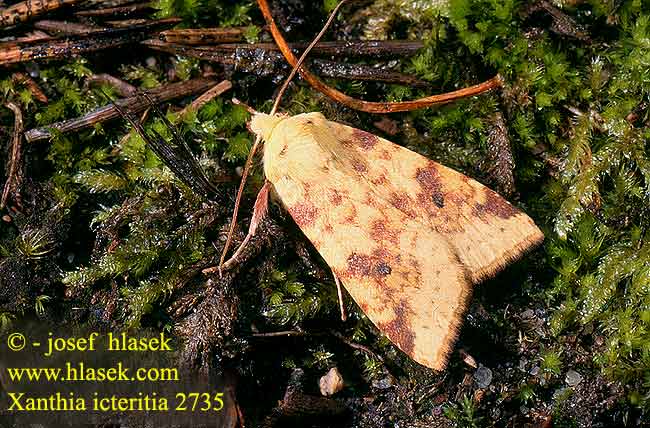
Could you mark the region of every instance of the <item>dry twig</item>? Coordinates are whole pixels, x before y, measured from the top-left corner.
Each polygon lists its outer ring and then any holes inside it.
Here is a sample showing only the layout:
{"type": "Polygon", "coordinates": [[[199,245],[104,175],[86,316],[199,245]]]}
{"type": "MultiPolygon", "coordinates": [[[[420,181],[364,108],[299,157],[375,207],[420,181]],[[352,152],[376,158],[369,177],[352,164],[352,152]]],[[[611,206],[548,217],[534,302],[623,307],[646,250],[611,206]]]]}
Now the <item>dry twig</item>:
{"type": "Polygon", "coordinates": [[[34,23],[34,28],[45,31],[67,35],[78,35],[89,34],[95,32],[104,31],[108,30],[107,28],[74,22],[50,20],[41,20],[34,23]]]}
{"type": "MultiPolygon", "coordinates": [[[[368,41],[356,40],[354,41],[324,41],[315,45],[311,52],[314,56],[333,56],[337,57],[348,56],[372,58],[402,57],[415,55],[423,46],[423,42],[418,40],[406,40],[368,41]]],[[[174,50],[170,53],[191,53],[204,59],[232,56],[244,52],[265,52],[280,51],[278,45],[271,43],[236,43],[220,44],[212,46],[198,46],[188,47],[189,43],[175,42],[168,40],[152,40],[143,41],[142,44],[161,51],[174,50]]],[[[303,41],[287,44],[293,52],[301,52],[310,44],[303,41]]]]}
{"type": "Polygon", "coordinates": [[[209,102],[213,99],[232,88],[232,84],[229,80],[224,80],[208,90],[193,101],[180,112],[179,116],[182,116],[190,112],[194,111],[198,111],[201,107],[209,102]]]}
{"type": "Polygon", "coordinates": [[[125,97],[132,96],[137,93],[137,88],[129,83],[121,79],[115,77],[106,73],[94,75],[89,77],[87,81],[88,84],[106,84],[112,86],[120,96],[125,97]]]}
{"type": "Polygon", "coordinates": [[[211,28],[189,29],[173,29],[164,31],[159,34],[160,41],[171,43],[177,43],[189,45],[201,45],[217,43],[223,43],[238,42],[244,40],[244,35],[245,27],[229,27],[227,28],[211,28]]]}
{"type": "MultiPolygon", "coordinates": [[[[312,87],[336,101],[350,108],[371,113],[387,113],[413,110],[439,104],[450,102],[455,100],[480,94],[502,86],[501,76],[497,76],[482,83],[455,91],[410,101],[396,103],[386,102],[369,102],[351,97],[329,86],[307,70],[303,65],[298,68],[298,72],[312,87]]],[[[258,0],[258,4],[273,36],[281,51],[292,67],[296,67],[298,60],[282,35],[273,18],[267,0],[258,0]]]]}
{"type": "Polygon", "coordinates": [[[513,171],[515,166],[506,124],[502,114],[497,112],[489,118],[489,124],[490,128],[488,134],[487,159],[489,163],[487,167],[487,172],[496,184],[496,190],[505,197],[510,196],[515,190],[515,185],[513,171]]]}
{"type": "Polygon", "coordinates": [[[146,2],[131,5],[114,7],[109,8],[89,10],[85,11],[81,11],[75,12],[75,15],[83,17],[93,17],[118,16],[126,16],[138,13],[144,11],[152,10],[154,8],[152,3],[146,2]]]}
{"type": "Polygon", "coordinates": [[[68,39],[57,39],[44,41],[34,44],[23,45],[13,42],[0,44],[0,65],[16,63],[33,60],[39,60],[55,58],[68,59],[79,54],[101,50],[139,41],[147,37],[150,32],[162,27],[172,25],[179,21],[175,18],[157,20],[144,25],[121,29],[113,29],[91,33],[86,35],[78,35],[68,39]]]}
{"type": "MultiPolygon", "coordinates": [[[[149,40],[142,43],[153,49],[177,55],[186,56],[232,66],[243,71],[257,74],[259,76],[277,75],[286,69],[286,62],[275,45],[267,44],[250,45],[259,48],[243,47],[234,49],[228,45],[219,45],[214,47],[196,46],[190,46],[153,40],[149,40]]],[[[428,83],[409,75],[363,64],[351,64],[319,59],[315,59],[309,62],[315,73],[325,77],[353,80],[374,81],[407,85],[417,87],[427,87],[428,83]]],[[[355,42],[348,42],[347,47],[355,46],[355,42]]],[[[375,55],[378,50],[373,50],[367,55],[375,55]]]]}
{"type": "Polygon", "coordinates": [[[19,171],[21,167],[21,147],[23,128],[23,120],[22,113],[18,105],[17,105],[12,102],[7,102],[6,106],[13,111],[15,116],[14,129],[11,147],[11,156],[8,163],[8,174],[0,201],[0,209],[4,208],[8,199],[10,193],[14,193],[14,200],[19,200],[18,193],[18,189],[22,179],[22,175],[19,171]]]}
{"type": "MultiPolygon", "coordinates": [[[[32,129],[25,133],[25,137],[28,142],[38,141],[52,137],[52,128],[62,133],[80,130],[93,126],[94,124],[101,123],[119,117],[119,113],[117,107],[113,104],[109,104],[93,111],[81,117],[55,123],[44,127],[32,129]]],[[[164,102],[172,99],[204,92],[215,85],[215,81],[202,78],[198,78],[192,80],[165,85],[146,92],[149,97],[157,103],[164,102]]],[[[118,100],[115,103],[121,108],[130,112],[137,112],[145,110],[150,105],[149,101],[138,95],[118,100]]]]}
{"type": "Polygon", "coordinates": [[[81,0],[43,0],[37,1],[27,0],[22,2],[21,2],[0,10],[0,28],[6,27],[20,23],[54,10],[66,5],[70,5],[81,2],[81,0]]]}
{"type": "Polygon", "coordinates": [[[12,81],[16,84],[21,84],[28,88],[34,98],[41,102],[46,103],[49,101],[47,97],[43,92],[35,81],[29,76],[21,72],[17,72],[12,74],[12,81]]]}

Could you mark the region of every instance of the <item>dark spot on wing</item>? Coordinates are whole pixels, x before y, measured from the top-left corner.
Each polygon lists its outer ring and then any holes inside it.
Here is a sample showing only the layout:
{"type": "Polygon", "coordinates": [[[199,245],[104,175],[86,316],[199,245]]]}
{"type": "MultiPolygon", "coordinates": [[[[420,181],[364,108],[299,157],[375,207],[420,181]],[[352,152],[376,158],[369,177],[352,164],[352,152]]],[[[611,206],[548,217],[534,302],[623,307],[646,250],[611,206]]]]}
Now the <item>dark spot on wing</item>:
{"type": "Polygon", "coordinates": [[[382,174],[378,177],[374,179],[371,180],[372,184],[379,186],[384,185],[385,185],[388,181],[386,176],[382,174]]]}
{"type": "Polygon", "coordinates": [[[362,202],[367,206],[377,208],[380,206],[377,202],[376,197],[374,193],[370,191],[369,190],[366,194],[366,199],[362,202]]]}
{"type": "Polygon", "coordinates": [[[389,275],[392,271],[392,269],[390,265],[382,261],[381,261],[377,263],[375,267],[375,271],[378,275],[383,276],[389,275]]]}
{"type": "Polygon", "coordinates": [[[428,197],[437,206],[440,208],[444,205],[444,194],[438,170],[434,163],[429,163],[426,168],[418,168],[415,177],[419,184],[423,192],[426,197],[419,197],[420,202],[424,202],[428,197]]]}
{"type": "Polygon", "coordinates": [[[308,202],[302,202],[288,208],[289,212],[296,223],[300,228],[305,227],[313,225],[318,215],[318,208],[311,203],[312,202],[306,201],[308,202]]]}
{"type": "Polygon", "coordinates": [[[328,194],[329,192],[329,200],[333,205],[337,206],[341,204],[343,200],[343,199],[340,193],[337,189],[329,189],[328,194]]]}
{"type": "Polygon", "coordinates": [[[432,199],[435,205],[439,208],[443,208],[444,206],[444,197],[441,193],[437,193],[432,195],[432,199]]]}
{"type": "Polygon", "coordinates": [[[352,134],[353,138],[357,141],[357,146],[365,150],[371,150],[378,142],[378,137],[373,134],[358,129],[354,129],[352,134]]]}
{"type": "Polygon", "coordinates": [[[391,160],[392,158],[392,154],[387,150],[382,150],[381,155],[380,153],[380,158],[384,160],[391,160]]]}
{"type": "Polygon", "coordinates": [[[379,242],[383,241],[387,241],[395,245],[397,245],[399,241],[399,232],[393,229],[388,228],[385,220],[378,219],[372,222],[370,232],[370,237],[374,240],[379,242]]]}
{"type": "Polygon", "coordinates": [[[380,251],[375,251],[371,255],[355,253],[354,251],[347,259],[347,277],[370,277],[379,279],[391,274],[392,270],[388,258],[380,251]]]}
{"type": "Polygon", "coordinates": [[[403,299],[394,306],[395,318],[389,322],[379,323],[380,329],[394,342],[398,344],[399,348],[407,354],[412,356],[415,345],[415,335],[413,331],[410,327],[411,323],[412,311],[407,300],[403,299]]]}
{"type": "Polygon", "coordinates": [[[356,159],[352,161],[352,165],[355,171],[359,173],[363,173],[367,172],[367,168],[366,163],[360,160],[356,159]]]}
{"type": "Polygon", "coordinates": [[[401,211],[411,218],[415,218],[416,214],[412,207],[412,201],[410,197],[405,193],[401,193],[393,192],[390,196],[389,203],[394,207],[401,211]]]}
{"type": "Polygon", "coordinates": [[[473,208],[473,214],[477,216],[483,220],[487,220],[489,216],[496,216],[503,219],[508,219],[520,213],[520,211],[496,193],[486,188],[484,193],[485,197],[485,202],[475,204],[473,208]]]}

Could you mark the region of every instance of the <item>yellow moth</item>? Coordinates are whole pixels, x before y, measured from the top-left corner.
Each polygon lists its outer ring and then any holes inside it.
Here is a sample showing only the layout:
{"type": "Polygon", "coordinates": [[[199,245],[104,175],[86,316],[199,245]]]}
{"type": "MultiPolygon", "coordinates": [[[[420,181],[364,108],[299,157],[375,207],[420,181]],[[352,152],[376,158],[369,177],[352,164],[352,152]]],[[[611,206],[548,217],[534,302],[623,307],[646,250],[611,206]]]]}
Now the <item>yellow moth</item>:
{"type": "MultiPolygon", "coordinates": [[[[331,268],[337,285],[342,284],[371,321],[400,349],[422,365],[438,370],[443,369],[459,331],[473,285],[492,276],[543,240],[543,235],[531,219],[496,193],[474,180],[405,148],[367,132],[328,120],[318,112],[290,116],[275,114],[282,94],[297,71],[321,91],[329,88],[300,67],[307,54],[320,38],[345,0],[341,0],[333,11],[325,26],[298,60],[292,59],[293,68],[276,98],[271,115],[253,111],[249,129],[258,136],[246,163],[231,225],[218,268],[224,271],[234,264],[267,210],[269,196],[273,195],[286,210],[331,268]],[[225,261],[246,176],[260,140],[264,142],[263,164],[266,180],[257,198],[247,236],[230,259],[225,261]]],[[[391,103],[368,103],[381,112],[404,111],[413,107],[449,101],[489,90],[499,78],[483,84],[441,95],[399,104],[398,109],[388,108],[391,103]]],[[[184,177],[205,189],[212,188],[195,164],[191,164],[184,177]]],[[[278,33],[265,0],[257,0],[274,36],[278,33]]],[[[151,147],[166,163],[174,156],[151,140],[151,147]]],[[[119,112],[149,141],[141,125],[115,105],[119,112]]],[[[353,107],[362,102],[338,93],[337,99],[346,101],[353,107]]]]}
{"type": "Polygon", "coordinates": [[[450,93],[399,104],[398,109],[388,108],[390,103],[368,103],[353,99],[328,87],[301,66],[311,48],[318,42],[345,0],[340,1],[321,31],[297,61],[274,23],[266,0],[257,1],[279,47],[293,68],[276,98],[271,114],[254,112],[249,127],[258,136],[246,164],[229,233],[222,253],[219,270],[229,269],[254,233],[261,219],[266,213],[269,195],[274,195],[331,268],[337,285],[342,284],[371,321],[399,348],[417,362],[436,370],[444,368],[460,327],[473,285],[493,275],[543,240],[543,234],[529,217],[493,191],[464,175],[370,133],[328,120],[318,112],[289,116],[275,114],[282,94],[297,71],[314,87],[354,109],[365,103],[378,112],[401,111],[414,107],[449,101],[489,90],[493,85],[483,84],[450,93]],[[233,256],[224,263],[234,227],[245,178],[260,140],[264,142],[263,164],[266,181],[258,195],[247,236],[233,256]]]}
{"type": "Polygon", "coordinates": [[[526,251],[542,241],[543,235],[531,219],[492,190],[462,174],[370,133],[328,120],[321,113],[310,113],[293,116],[254,113],[249,127],[264,141],[263,165],[266,181],[256,204],[249,236],[266,210],[266,199],[270,193],[275,196],[332,269],[333,273],[372,322],[399,348],[417,362],[437,370],[443,369],[458,333],[473,285],[495,274],[526,251]]]}

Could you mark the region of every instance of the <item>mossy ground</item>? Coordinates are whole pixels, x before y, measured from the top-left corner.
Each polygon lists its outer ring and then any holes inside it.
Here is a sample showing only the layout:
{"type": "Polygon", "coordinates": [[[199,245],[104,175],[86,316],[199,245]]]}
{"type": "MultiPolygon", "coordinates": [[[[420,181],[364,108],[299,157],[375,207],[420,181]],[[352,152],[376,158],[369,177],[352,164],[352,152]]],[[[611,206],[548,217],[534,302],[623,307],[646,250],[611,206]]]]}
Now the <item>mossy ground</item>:
{"type": "MultiPolygon", "coordinates": [[[[280,399],[293,370],[304,369],[304,390],[314,393],[318,377],[338,365],[348,385],[338,398],[353,410],[348,426],[534,426],[646,426],[650,400],[650,243],[646,234],[650,188],[650,113],[650,3],[639,0],[586,0],[529,3],[511,0],[454,0],[435,2],[379,0],[348,8],[329,33],[331,38],[419,38],[426,46],[416,57],[389,64],[431,83],[429,90],[387,85],[331,82],[348,94],[375,100],[404,100],[473,84],[499,72],[506,81],[502,91],[440,107],[392,115],[400,131],[388,138],[509,193],[508,198],[534,218],[547,235],[544,245],[477,290],[449,370],[438,375],[414,364],[383,339],[351,302],[349,321],[339,322],[335,290],[325,266],[281,209],[274,208],[254,245],[254,257],[227,279],[207,278],[200,271],[214,262],[231,212],[237,179],[220,184],[221,196],[208,204],[177,180],[136,134],[123,138],[128,128],[119,120],[74,134],[56,135],[52,140],[24,145],[23,208],[0,226],[0,324],[5,328],[26,318],[120,326],[168,328],[186,341],[185,361],[201,369],[233,369],[240,375],[241,406],[251,423],[262,420],[280,399]],[[500,151],[512,151],[513,171],[491,154],[497,113],[505,124],[500,151]],[[300,329],[305,335],[287,338],[253,338],[251,332],[300,329]],[[372,354],[347,345],[339,336],[370,348],[372,354]],[[482,369],[476,370],[462,361],[468,353],[482,369]],[[504,185],[503,176],[512,173],[515,187],[504,185]]],[[[102,91],[114,96],[111,87],[93,88],[84,84],[92,73],[108,72],[143,88],[201,74],[203,63],[134,48],[116,60],[107,53],[61,62],[28,63],[0,73],[0,96],[22,106],[26,129],[79,115],[108,102],[102,91]],[[46,106],[9,77],[15,70],[30,71],[51,100],[46,106]]],[[[282,76],[262,77],[213,66],[235,83],[233,92],[204,106],[198,113],[178,118],[170,108],[169,113],[211,179],[242,166],[251,144],[246,111],[226,100],[233,95],[264,112],[282,76]]],[[[253,1],[160,0],[158,16],[182,16],[182,26],[250,25],[249,38],[265,37],[262,19],[253,1]]],[[[329,117],[384,136],[373,124],[381,118],[337,106],[301,82],[293,86],[282,108],[291,113],[319,110],[329,117]]],[[[309,40],[335,1],[281,2],[276,12],[289,40],[309,40]]],[[[13,113],[0,109],[1,140],[9,141],[13,127],[13,113]]],[[[246,194],[242,213],[248,213],[261,179],[258,167],[246,194]]],[[[145,126],[168,136],[166,126],[153,114],[145,126]]],[[[5,142],[2,165],[9,156],[5,142]]]]}

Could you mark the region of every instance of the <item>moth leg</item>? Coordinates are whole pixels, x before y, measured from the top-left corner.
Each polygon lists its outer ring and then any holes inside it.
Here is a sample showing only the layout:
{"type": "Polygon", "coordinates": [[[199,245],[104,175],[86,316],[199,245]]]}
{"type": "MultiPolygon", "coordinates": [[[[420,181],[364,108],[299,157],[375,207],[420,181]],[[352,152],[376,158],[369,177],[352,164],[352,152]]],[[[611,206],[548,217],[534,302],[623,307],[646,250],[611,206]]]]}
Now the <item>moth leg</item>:
{"type": "Polygon", "coordinates": [[[204,269],[202,273],[211,273],[217,271],[221,272],[230,268],[231,268],[251,239],[255,234],[258,226],[262,219],[266,216],[268,209],[269,192],[272,184],[268,181],[265,181],[256,198],[252,217],[247,235],[232,256],[220,266],[204,269]]]}
{"type": "Polygon", "coordinates": [[[341,315],[341,319],[342,321],[346,321],[347,317],[344,306],[343,299],[342,289],[340,281],[337,275],[333,272],[333,276],[337,287],[337,291],[339,304],[339,307],[341,315]]]}

